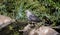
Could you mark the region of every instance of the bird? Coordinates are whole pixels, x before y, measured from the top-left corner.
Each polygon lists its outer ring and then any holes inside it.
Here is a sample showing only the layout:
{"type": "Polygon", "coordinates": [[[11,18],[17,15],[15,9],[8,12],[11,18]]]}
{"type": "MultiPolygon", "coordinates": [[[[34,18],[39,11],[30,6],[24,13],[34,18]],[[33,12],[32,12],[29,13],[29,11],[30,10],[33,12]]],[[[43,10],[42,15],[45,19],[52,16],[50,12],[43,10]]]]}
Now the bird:
{"type": "Polygon", "coordinates": [[[29,10],[25,10],[26,14],[28,20],[33,23],[37,23],[42,21],[39,17],[34,14],[29,10]]]}

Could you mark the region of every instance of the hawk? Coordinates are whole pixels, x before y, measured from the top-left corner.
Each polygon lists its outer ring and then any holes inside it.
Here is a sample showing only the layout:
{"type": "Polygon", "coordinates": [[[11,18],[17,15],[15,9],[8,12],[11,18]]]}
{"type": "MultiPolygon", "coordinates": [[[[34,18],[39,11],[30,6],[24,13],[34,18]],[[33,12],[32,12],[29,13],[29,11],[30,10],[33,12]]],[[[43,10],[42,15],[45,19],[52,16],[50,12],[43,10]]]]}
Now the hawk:
{"type": "Polygon", "coordinates": [[[26,15],[29,21],[32,22],[40,22],[43,21],[36,16],[36,15],[31,12],[29,11],[31,10],[26,10],[25,13],[26,11],[26,15]]]}

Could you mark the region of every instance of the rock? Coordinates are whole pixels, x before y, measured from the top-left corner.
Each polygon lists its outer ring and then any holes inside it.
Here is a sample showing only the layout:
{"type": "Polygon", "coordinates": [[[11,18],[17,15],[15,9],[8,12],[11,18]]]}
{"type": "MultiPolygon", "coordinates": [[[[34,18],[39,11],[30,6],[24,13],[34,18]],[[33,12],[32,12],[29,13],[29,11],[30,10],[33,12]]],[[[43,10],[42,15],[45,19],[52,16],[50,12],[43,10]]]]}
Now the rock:
{"type": "Polygon", "coordinates": [[[53,29],[49,27],[45,26],[40,27],[36,29],[37,28],[33,28],[29,27],[32,25],[26,25],[28,26],[24,27],[24,30],[23,35],[58,35],[59,33],[53,29]]]}
{"type": "Polygon", "coordinates": [[[10,18],[10,17],[2,15],[0,15],[0,29],[10,24],[12,23],[10,22],[15,22],[15,20],[10,18]]]}
{"type": "Polygon", "coordinates": [[[25,26],[23,30],[24,30],[23,35],[28,35],[28,34],[31,30],[33,28],[30,28],[34,25],[28,24],[29,25],[25,26]]]}
{"type": "Polygon", "coordinates": [[[23,30],[19,30],[19,31],[23,31],[23,35],[60,35],[59,33],[50,27],[48,26],[43,26],[36,28],[38,27],[32,27],[35,25],[31,24],[27,24],[29,25],[25,26],[23,30]]]}
{"type": "Polygon", "coordinates": [[[51,28],[49,27],[43,26],[37,29],[32,29],[32,31],[30,31],[29,35],[57,35],[58,33],[58,32],[51,28]]]}

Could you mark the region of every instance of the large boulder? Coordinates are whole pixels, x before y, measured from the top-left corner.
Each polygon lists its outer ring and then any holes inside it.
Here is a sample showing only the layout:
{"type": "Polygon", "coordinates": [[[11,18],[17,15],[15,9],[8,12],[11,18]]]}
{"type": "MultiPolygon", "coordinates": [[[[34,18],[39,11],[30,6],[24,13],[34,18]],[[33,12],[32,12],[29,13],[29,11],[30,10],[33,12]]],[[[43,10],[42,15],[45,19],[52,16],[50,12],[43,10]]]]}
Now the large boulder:
{"type": "Polygon", "coordinates": [[[2,15],[0,15],[0,29],[12,23],[13,22],[15,22],[15,20],[10,18],[10,17],[2,15]]]}
{"type": "Polygon", "coordinates": [[[34,29],[30,31],[29,35],[57,35],[58,33],[58,32],[51,28],[46,26],[43,26],[37,29],[34,29]]]}
{"type": "Polygon", "coordinates": [[[34,26],[30,24],[29,24],[28,25],[24,27],[23,31],[23,35],[55,35],[59,34],[59,33],[50,27],[46,26],[42,26],[38,28],[34,27],[36,28],[30,28],[34,26]]]}

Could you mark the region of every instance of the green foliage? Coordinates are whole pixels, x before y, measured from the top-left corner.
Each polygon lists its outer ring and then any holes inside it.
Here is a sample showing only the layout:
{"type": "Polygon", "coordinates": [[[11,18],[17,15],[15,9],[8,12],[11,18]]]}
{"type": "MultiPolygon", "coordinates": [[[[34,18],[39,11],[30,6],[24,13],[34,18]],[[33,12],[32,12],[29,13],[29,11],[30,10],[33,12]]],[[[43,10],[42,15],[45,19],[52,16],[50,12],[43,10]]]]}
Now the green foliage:
{"type": "MultiPolygon", "coordinates": [[[[5,15],[10,17],[16,19],[16,20],[27,21],[26,17],[25,13],[26,15],[25,10],[30,9],[32,12],[33,13],[37,15],[38,17],[42,19],[45,15],[47,17],[54,23],[51,25],[55,26],[60,23],[60,19],[59,21],[60,17],[60,0],[1,0],[3,1],[0,0],[1,1],[0,6],[0,13],[1,15],[5,15]]],[[[20,33],[17,32],[13,32],[18,34],[14,34],[14,35],[18,35],[20,33]]],[[[10,26],[10,29],[13,30],[12,28],[14,28],[10,26]]]]}

